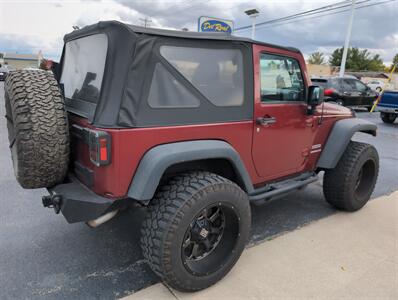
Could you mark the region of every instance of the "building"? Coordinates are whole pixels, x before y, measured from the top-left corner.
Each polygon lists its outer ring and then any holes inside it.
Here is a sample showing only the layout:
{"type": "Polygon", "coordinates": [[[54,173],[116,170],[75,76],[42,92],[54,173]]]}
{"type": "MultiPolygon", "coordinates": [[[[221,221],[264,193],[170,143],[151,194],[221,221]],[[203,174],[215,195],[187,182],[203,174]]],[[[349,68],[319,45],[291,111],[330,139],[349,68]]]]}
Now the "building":
{"type": "Polygon", "coordinates": [[[328,76],[332,75],[332,67],[328,65],[323,65],[307,64],[307,70],[311,78],[312,77],[321,77],[328,76]]]}
{"type": "Polygon", "coordinates": [[[17,69],[29,68],[30,67],[34,68],[38,68],[41,59],[40,57],[40,53],[38,54],[29,54],[11,53],[7,52],[3,54],[3,56],[4,64],[9,65],[17,69]]]}

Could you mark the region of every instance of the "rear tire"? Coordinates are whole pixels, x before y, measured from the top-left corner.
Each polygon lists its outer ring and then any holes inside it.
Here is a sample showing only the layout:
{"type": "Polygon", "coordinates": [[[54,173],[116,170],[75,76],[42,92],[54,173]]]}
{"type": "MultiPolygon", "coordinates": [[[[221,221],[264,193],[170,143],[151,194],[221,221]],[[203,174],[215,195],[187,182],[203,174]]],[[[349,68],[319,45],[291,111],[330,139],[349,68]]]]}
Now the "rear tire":
{"type": "Polygon", "coordinates": [[[32,189],[37,188],[50,187],[63,180],[67,172],[69,157],[69,134],[67,116],[64,106],[64,101],[56,81],[52,73],[41,70],[20,70],[9,72],[5,84],[5,100],[8,135],[15,176],[17,180],[23,188],[32,189]]]}
{"type": "Polygon", "coordinates": [[[349,211],[354,211],[358,210],[364,206],[370,198],[375,186],[378,175],[379,165],[379,159],[377,151],[373,146],[369,144],[351,141],[348,145],[340,160],[335,168],[330,170],[325,171],[323,183],[323,190],[326,200],[332,205],[339,209],[349,211]]]}
{"type": "Polygon", "coordinates": [[[395,114],[389,113],[381,113],[381,118],[384,123],[390,124],[394,123],[397,117],[395,114]]]}
{"type": "Polygon", "coordinates": [[[143,254],[153,271],[172,287],[178,290],[188,292],[197,291],[209,287],[225,276],[234,265],[242,253],[249,235],[251,218],[249,201],[246,194],[236,184],[216,174],[205,172],[191,172],[177,176],[161,187],[154,199],[150,203],[148,213],[142,227],[141,245],[143,254]]]}

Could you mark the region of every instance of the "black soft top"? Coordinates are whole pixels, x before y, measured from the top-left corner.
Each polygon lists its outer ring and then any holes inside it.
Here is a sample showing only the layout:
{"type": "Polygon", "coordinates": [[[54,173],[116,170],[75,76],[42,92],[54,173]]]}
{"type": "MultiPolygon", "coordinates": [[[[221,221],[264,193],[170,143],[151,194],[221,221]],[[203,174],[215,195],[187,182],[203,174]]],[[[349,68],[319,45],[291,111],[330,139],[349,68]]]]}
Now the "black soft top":
{"type": "MultiPolygon", "coordinates": [[[[178,125],[201,124],[253,120],[253,67],[252,44],[259,44],[284,49],[289,51],[300,52],[294,48],[287,48],[221,33],[202,33],[177,31],[147,28],[125,24],[115,21],[105,21],[68,33],[64,38],[65,43],[72,40],[96,34],[107,34],[108,44],[104,74],[99,98],[96,104],[65,98],[68,111],[87,117],[92,124],[98,127],[113,128],[123,128],[178,125]],[[243,104],[239,106],[218,106],[211,103],[207,97],[196,88],[159,53],[162,45],[181,47],[234,50],[239,50],[242,58],[242,78],[236,78],[243,86],[243,104]],[[165,109],[153,107],[148,104],[152,82],[161,82],[170,81],[170,77],[185,89],[184,95],[188,94],[200,100],[200,105],[195,108],[169,108],[165,109]],[[167,73],[168,79],[160,79],[155,76],[155,68],[161,68],[163,73],[167,73]]],[[[174,99],[186,96],[176,93],[163,98],[174,99]]],[[[64,54],[61,60],[61,68],[63,68],[64,54]]],[[[209,69],[209,75],[213,72],[209,69]]]]}
{"type": "Polygon", "coordinates": [[[89,35],[93,31],[105,28],[114,25],[126,28],[127,29],[134,33],[140,33],[144,34],[171,37],[190,39],[218,40],[221,41],[236,41],[245,42],[253,44],[257,44],[267,46],[269,47],[282,49],[295,52],[300,53],[299,49],[292,47],[288,47],[259,41],[243,37],[235,36],[227,33],[217,32],[212,33],[187,31],[169,30],[138,26],[124,23],[117,21],[104,21],[97,23],[72,32],[64,36],[64,42],[84,36],[89,35]]]}

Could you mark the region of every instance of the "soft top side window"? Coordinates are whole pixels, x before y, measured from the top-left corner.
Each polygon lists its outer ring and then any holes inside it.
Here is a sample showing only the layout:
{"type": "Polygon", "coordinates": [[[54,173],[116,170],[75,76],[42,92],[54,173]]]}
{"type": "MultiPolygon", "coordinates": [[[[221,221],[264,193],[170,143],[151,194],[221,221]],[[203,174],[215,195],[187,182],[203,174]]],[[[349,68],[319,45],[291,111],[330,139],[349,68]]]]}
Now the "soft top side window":
{"type": "Polygon", "coordinates": [[[178,71],[207,99],[215,106],[240,106],[244,103],[243,72],[243,60],[241,51],[237,49],[202,48],[164,45],[160,47],[160,54],[178,71]]]}
{"type": "Polygon", "coordinates": [[[264,53],[262,53],[260,57],[260,72],[261,94],[261,102],[274,101],[305,101],[305,87],[301,70],[297,60],[289,57],[264,53]]]}

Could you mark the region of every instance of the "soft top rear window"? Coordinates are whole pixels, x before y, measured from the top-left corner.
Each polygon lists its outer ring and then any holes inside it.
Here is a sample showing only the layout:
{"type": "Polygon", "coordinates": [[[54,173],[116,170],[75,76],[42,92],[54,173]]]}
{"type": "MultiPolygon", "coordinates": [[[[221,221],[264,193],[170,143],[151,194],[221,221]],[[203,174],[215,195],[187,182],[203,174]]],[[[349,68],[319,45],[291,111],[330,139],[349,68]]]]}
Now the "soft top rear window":
{"type": "MultiPolygon", "coordinates": [[[[101,87],[104,73],[108,44],[107,34],[100,33],[88,36],[67,42],[65,48],[62,73],[60,83],[63,84],[65,96],[69,100],[88,102],[93,104],[97,103],[100,95],[101,87]]],[[[78,106],[71,103],[74,107],[78,106]]]]}

